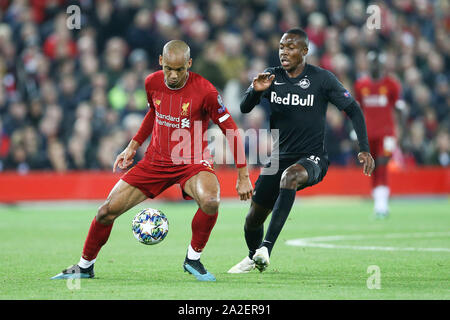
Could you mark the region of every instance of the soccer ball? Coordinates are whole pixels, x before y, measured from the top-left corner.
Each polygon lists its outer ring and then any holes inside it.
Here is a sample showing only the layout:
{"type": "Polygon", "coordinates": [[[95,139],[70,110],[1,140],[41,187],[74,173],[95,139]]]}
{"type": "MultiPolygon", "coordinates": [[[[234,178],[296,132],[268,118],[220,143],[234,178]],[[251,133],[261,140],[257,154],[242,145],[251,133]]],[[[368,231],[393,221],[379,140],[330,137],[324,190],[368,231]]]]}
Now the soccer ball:
{"type": "Polygon", "coordinates": [[[132,229],[134,237],[140,242],[147,245],[152,245],[156,244],[160,242],[166,237],[168,233],[169,223],[167,218],[164,213],[156,209],[148,208],[139,212],[134,218],[132,222],[132,229]]]}

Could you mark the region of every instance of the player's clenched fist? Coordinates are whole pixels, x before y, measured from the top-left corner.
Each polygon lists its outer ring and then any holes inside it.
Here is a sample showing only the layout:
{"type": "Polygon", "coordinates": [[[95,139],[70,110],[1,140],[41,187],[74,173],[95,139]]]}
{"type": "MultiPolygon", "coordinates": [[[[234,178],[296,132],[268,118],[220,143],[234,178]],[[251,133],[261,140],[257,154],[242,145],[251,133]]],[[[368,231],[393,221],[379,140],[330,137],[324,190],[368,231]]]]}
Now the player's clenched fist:
{"type": "Polygon", "coordinates": [[[275,75],[268,72],[264,73],[260,73],[254,78],[252,83],[253,85],[253,89],[256,91],[263,91],[269,88],[271,84],[275,77],[275,75]]]}

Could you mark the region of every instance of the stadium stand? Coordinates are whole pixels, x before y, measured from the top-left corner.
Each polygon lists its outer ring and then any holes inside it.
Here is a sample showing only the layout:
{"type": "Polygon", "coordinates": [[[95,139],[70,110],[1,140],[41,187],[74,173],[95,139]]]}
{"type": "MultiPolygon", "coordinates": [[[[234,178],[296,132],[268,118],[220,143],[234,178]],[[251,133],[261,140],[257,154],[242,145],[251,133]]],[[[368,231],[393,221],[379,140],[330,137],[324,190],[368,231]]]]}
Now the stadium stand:
{"type": "MultiPolygon", "coordinates": [[[[386,69],[400,80],[403,88],[403,120],[398,122],[399,145],[394,153],[392,166],[405,167],[426,165],[448,167],[450,162],[449,109],[450,5],[448,1],[417,0],[370,1],[381,7],[382,29],[371,31],[365,27],[368,1],[356,0],[287,0],[215,1],[163,0],[155,1],[133,0],[83,0],[79,1],[45,0],[1,0],[0,9],[0,171],[15,171],[23,174],[33,170],[48,170],[62,172],[73,170],[110,170],[117,154],[124,148],[139,126],[147,107],[143,81],[146,75],[158,69],[158,56],[165,42],[172,39],[184,39],[190,46],[194,62],[193,69],[211,81],[221,93],[228,108],[241,128],[267,128],[267,110],[263,103],[252,115],[239,114],[239,101],[254,75],[268,66],[278,66],[278,41],[283,31],[296,26],[304,27],[310,38],[310,52],[307,61],[333,71],[348,89],[352,89],[354,81],[369,69],[364,58],[369,50],[376,49],[386,52],[386,69]],[[67,8],[71,5],[78,5],[81,12],[81,28],[70,30],[67,26],[67,8]]],[[[357,147],[348,118],[333,108],[329,108],[327,140],[332,166],[355,166],[357,147]]],[[[140,149],[140,158],[146,147],[140,149]]]]}

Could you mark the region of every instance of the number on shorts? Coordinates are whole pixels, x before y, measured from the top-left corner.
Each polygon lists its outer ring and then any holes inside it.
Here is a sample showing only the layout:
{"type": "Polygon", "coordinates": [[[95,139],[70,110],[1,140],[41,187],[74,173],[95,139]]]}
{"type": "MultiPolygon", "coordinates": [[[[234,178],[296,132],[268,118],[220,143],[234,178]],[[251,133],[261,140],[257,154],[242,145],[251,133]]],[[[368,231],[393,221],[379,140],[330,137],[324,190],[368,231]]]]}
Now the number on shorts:
{"type": "Polygon", "coordinates": [[[319,157],[312,155],[308,158],[307,159],[315,163],[316,164],[318,164],[319,160],[320,162],[320,157],[319,157]]]}

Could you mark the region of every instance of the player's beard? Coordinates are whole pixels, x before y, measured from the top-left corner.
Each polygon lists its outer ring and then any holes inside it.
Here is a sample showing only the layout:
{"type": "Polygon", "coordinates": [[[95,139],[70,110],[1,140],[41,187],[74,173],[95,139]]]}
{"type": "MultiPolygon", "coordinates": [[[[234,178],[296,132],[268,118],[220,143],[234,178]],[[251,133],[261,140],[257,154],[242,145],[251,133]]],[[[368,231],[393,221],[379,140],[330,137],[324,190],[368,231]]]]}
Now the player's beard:
{"type": "Polygon", "coordinates": [[[166,84],[169,88],[176,89],[179,82],[180,81],[174,82],[166,81],[166,84]]]}
{"type": "Polygon", "coordinates": [[[178,89],[184,86],[187,80],[188,76],[188,74],[186,74],[186,75],[177,81],[173,82],[169,82],[171,81],[165,79],[165,82],[168,87],[172,89],[178,89]]]}

